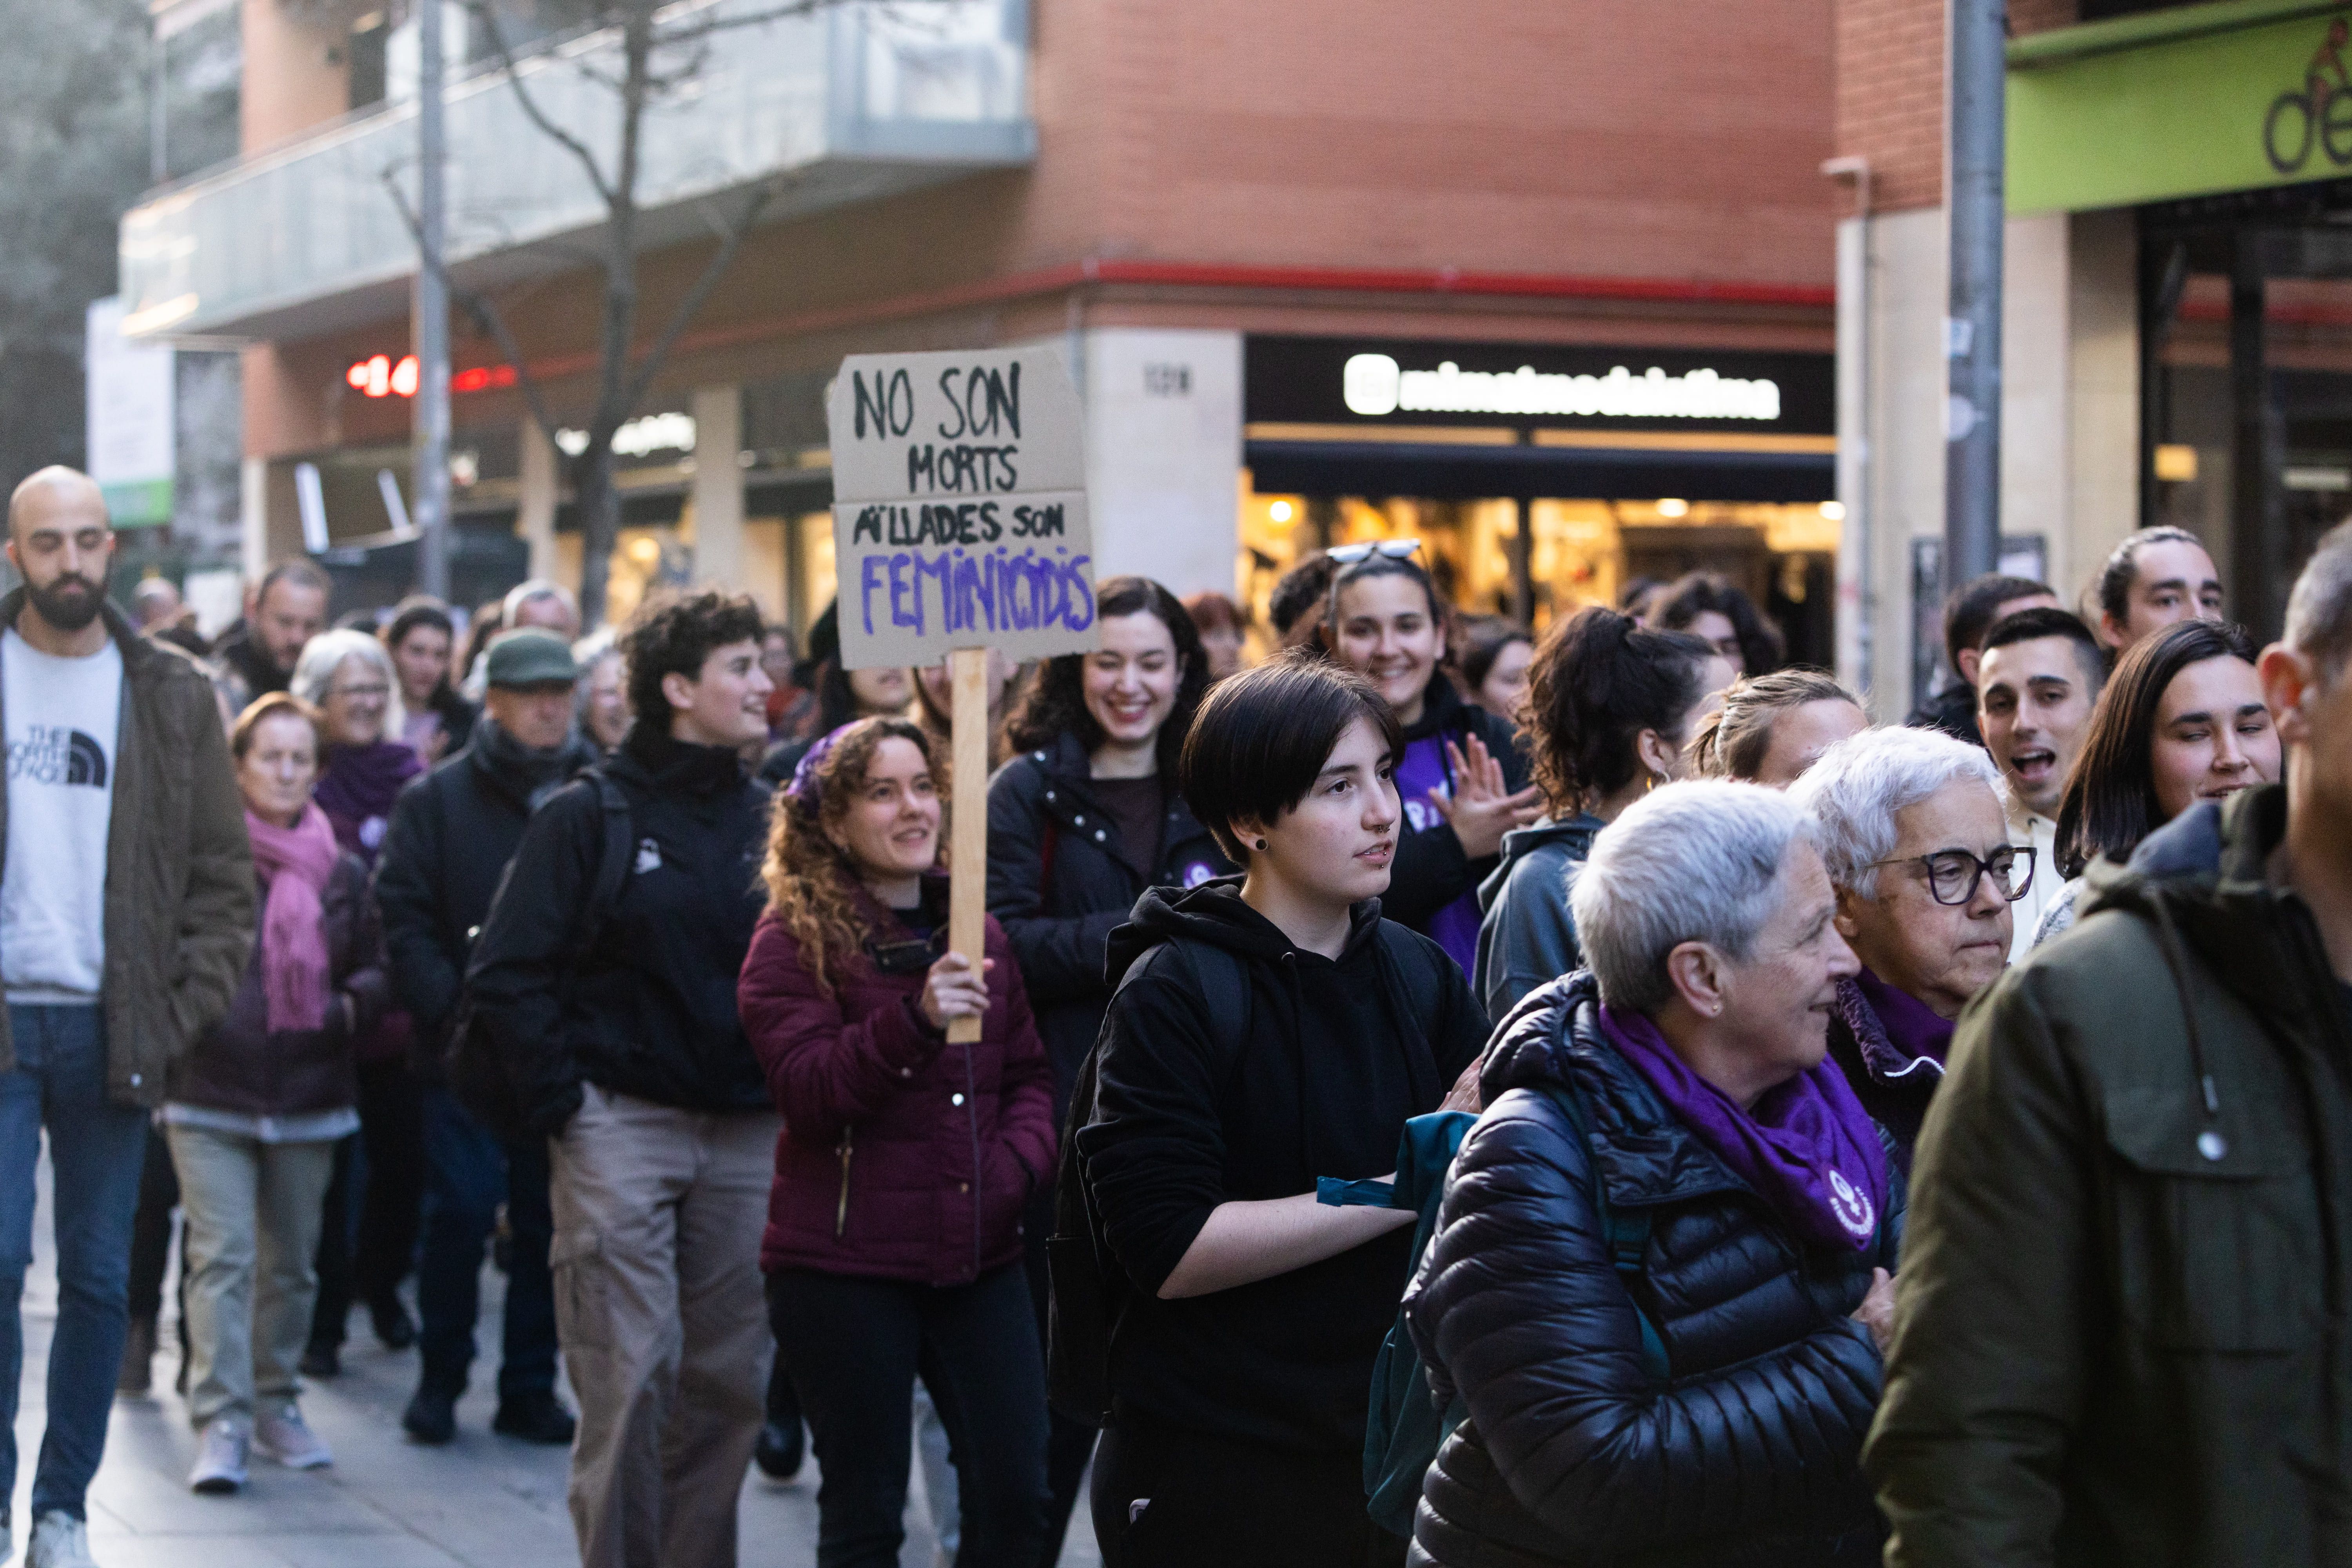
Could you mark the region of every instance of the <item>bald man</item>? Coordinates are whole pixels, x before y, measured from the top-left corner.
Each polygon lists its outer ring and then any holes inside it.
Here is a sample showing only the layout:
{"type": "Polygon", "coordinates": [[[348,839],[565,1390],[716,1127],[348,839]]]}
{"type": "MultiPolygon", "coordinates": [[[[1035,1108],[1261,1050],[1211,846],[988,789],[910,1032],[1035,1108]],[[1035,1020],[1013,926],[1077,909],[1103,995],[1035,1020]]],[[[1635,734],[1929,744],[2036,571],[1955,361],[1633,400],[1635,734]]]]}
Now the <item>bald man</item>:
{"type": "Polygon", "coordinates": [[[105,598],[116,543],[98,486],[76,470],[51,467],[28,477],[10,497],[6,553],[25,584],[0,601],[0,724],[9,762],[0,811],[0,973],[6,1005],[0,1016],[0,1529],[15,1539],[5,1500],[14,1496],[17,1455],[13,1435],[23,1358],[20,1297],[32,1250],[36,1165],[45,1128],[53,1160],[59,1305],[48,1361],[47,1426],[31,1493],[33,1568],[87,1568],[85,1495],[100,1458],[126,1337],[129,1245],[151,1110],[164,1102],[167,1068],[194,1037],[223,1017],[247,971],[256,909],[245,819],[209,680],[190,658],[141,637],[105,598]]]}

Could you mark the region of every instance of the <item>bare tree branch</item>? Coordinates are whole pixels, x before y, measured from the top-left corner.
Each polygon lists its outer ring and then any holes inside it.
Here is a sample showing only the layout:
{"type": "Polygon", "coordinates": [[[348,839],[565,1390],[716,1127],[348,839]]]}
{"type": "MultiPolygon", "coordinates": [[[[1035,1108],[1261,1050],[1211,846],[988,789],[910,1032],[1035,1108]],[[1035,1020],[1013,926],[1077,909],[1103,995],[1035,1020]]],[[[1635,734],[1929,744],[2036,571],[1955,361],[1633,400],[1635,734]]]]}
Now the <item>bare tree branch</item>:
{"type": "Polygon", "coordinates": [[[627,386],[625,405],[632,408],[643,397],[682,334],[727,269],[745,237],[755,225],[761,212],[779,192],[778,182],[764,182],[751,194],[737,222],[682,300],[665,328],[646,353],[627,386]]]}
{"type": "Polygon", "coordinates": [[[724,16],[708,14],[690,23],[678,24],[659,32],[656,42],[662,47],[703,40],[720,33],[769,24],[775,21],[803,17],[844,3],[844,0],[793,0],[756,12],[724,16]]]}
{"type": "Polygon", "coordinates": [[[506,362],[515,371],[516,385],[537,424],[551,442],[558,427],[546,404],[541,389],[528,371],[520,345],[499,312],[486,296],[457,282],[449,272],[444,257],[428,255],[423,242],[421,221],[400,190],[392,170],[386,169],[383,180],[394,205],[417,247],[421,266],[431,271],[442,283],[451,300],[497,344],[506,362]]]}
{"type": "Polygon", "coordinates": [[[534,126],[573,155],[585,171],[599,197],[609,206],[616,200],[613,190],[594,155],[585,143],[551,121],[525,86],[517,58],[495,15],[495,6],[487,0],[468,0],[468,10],[481,19],[515,99],[534,126]]]}

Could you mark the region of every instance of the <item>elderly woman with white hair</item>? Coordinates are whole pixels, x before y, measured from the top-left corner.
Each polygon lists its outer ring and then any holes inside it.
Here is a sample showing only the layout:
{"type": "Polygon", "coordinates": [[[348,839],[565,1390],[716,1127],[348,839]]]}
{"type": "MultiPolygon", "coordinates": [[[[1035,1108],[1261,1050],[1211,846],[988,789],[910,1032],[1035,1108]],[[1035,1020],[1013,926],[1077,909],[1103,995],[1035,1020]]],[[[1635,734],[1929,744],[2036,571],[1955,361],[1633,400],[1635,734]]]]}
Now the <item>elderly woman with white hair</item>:
{"type": "MultiPolygon", "coordinates": [[[[310,1343],[303,1353],[302,1371],[312,1377],[338,1373],[349,1308],[354,1295],[367,1302],[377,1336],[389,1348],[404,1348],[415,1341],[415,1325],[397,1288],[411,1268],[420,1221],[424,1163],[421,1090],[407,1064],[410,1015],[394,1009],[356,1037],[358,1105],[368,1172],[355,1247],[348,1244],[352,1152],[348,1138],[338,1147],[318,1254],[319,1284],[310,1343]]],[[[398,795],[425,767],[417,752],[402,739],[405,718],[398,673],[384,643],[363,631],[338,630],[319,635],[305,646],[291,679],[292,693],[319,710],[325,742],[314,797],[341,847],[373,872],[398,795]]]]}
{"type": "Polygon", "coordinates": [[[1462,1144],[1405,1313],[1440,1406],[1466,1410],[1425,1477],[1412,1562],[1433,1565],[1874,1563],[1882,1534],[1857,1459],[1879,1397],[1905,1196],[1888,1146],[1825,1051],[1839,983],[1856,973],[1809,819],[1781,794],[1751,784],[1699,781],[1657,788],[1599,835],[1571,895],[1589,969],[1538,988],[1505,1021],[1481,1068],[1486,1111],[1462,1144]]]}
{"type": "Polygon", "coordinates": [[[2009,843],[1998,769],[1984,751],[1932,730],[1889,728],[1865,731],[1832,747],[1792,787],[1791,800],[1813,817],[1822,858],[1838,896],[1837,928],[1862,963],[1861,973],[1841,983],[1828,1047],[1864,1107],[1889,1131],[1906,1178],[1923,1118],[1941,1079],[1957,1017],[1970,999],[2001,974],[2012,939],[2012,903],[2030,889],[2036,871],[2032,848],[2009,843]]]}

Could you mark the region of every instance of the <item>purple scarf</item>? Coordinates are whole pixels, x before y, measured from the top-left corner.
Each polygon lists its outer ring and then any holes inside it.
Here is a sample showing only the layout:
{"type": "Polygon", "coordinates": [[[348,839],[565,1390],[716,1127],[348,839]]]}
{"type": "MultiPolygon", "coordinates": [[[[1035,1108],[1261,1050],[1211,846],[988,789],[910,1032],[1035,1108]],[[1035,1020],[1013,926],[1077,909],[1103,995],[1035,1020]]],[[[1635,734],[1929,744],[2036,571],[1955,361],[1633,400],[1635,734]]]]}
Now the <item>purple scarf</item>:
{"type": "Polygon", "coordinates": [[[1852,981],[1840,983],[1839,1006],[1856,1039],[1857,1047],[1873,1076],[1885,1082],[1904,1077],[1925,1062],[1932,1065],[1926,1069],[1933,1077],[1942,1076],[1957,1022],[1943,1018],[1920,1000],[1887,984],[1864,966],[1852,981]],[[1877,1026],[1874,1031],[1864,1026],[1870,1020],[1856,1016],[1856,1009],[1850,1005],[1850,996],[1865,1003],[1877,1026]]]}
{"type": "Polygon", "coordinates": [[[1875,1129],[1835,1063],[1828,1059],[1765,1094],[1751,1113],[1685,1067],[1654,1023],[1643,1014],[1618,1014],[1605,1005],[1599,1011],[1603,1032],[1621,1055],[1692,1133],[1753,1189],[1801,1238],[1816,1246],[1861,1251],[1873,1246],[1886,1203],[1886,1153],[1875,1129]]]}
{"type": "Polygon", "coordinates": [[[268,1030],[271,1033],[318,1030],[324,1023],[331,982],[331,962],[324,924],[322,896],[339,855],[337,841],[323,813],[315,803],[307,805],[293,827],[283,827],[247,812],[247,823],[257,870],[268,884],[258,934],[268,1030]]]}
{"type": "Polygon", "coordinates": [[[314,790],[314,799],[332,825],[337,842],[373,868],[395,801],[407,782],[425,769],[417,752],[403,742],[386,739],[362,746],[331,745],[327,748],[321,775],[314,790]]]}

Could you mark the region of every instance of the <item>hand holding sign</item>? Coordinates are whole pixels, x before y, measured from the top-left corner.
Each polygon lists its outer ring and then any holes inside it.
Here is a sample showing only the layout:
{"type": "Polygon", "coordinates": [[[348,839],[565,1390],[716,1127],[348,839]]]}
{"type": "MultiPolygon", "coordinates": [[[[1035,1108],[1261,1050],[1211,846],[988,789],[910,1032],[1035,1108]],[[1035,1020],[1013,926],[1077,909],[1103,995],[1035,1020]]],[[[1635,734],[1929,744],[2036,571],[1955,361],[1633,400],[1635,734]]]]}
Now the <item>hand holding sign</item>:
{"type": "MultiPolygon", "coordinates": [[[[950,943],[978,975],[983,961],[987,741],[986,649],[1000,648],[1015,660],[1087,651],[1098,643],[1079,404],[1058,353],[1031,349],[847,357],[828,395],[843,668],[922,667],[950,657],[953,683],[953,821],[965,826],[951,847],[950,943]]],[[[977,1041],[982,1017],[963,1013],[947,1019],[950,1041],[977,1041]]]]}

